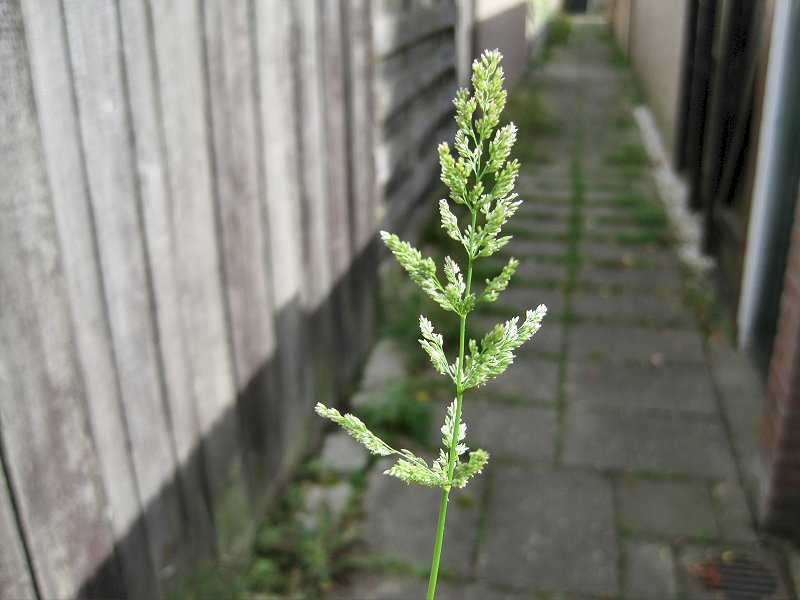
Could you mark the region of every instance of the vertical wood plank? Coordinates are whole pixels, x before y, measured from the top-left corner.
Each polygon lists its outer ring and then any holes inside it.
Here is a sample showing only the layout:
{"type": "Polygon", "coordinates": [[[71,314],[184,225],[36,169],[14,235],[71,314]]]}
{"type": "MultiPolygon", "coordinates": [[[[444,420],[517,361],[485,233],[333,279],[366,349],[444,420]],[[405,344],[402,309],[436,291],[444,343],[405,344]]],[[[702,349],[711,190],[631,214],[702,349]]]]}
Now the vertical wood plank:
{"type": "MultiPolygon", "coordinates": [[[[32,562],[38,590],[45,597],[71,597],[113,554],[113,538],[104,514],[106,507],[98,479],[97,463],[86,423],[82,386],[78,369],[52,209],[50,205],[34,104],[20,7],[16,0],[1,0],[0,9],[0,123],[0,259],[0,409],[4,461],[32,562]]],[[[109,594],[123,594],[118,572],[108,584],[109,594]]]]}
{"type": "Polygon", "coordinates": [[[133,460],[148,526],[152,556],[157,568],[162,569],[178,559],[184,540],[184,519],[179,490],[171,483],[178,470],[170,431],[170,417],[166,410],[159,360],[146,252],[142,238],[142,225],[135,179],[132,169],[133,159],[121,61],[121,44],[115,4],[76,2],[64,4],[70,58],[72,64],[80,134],[86,167],[88,192],[90,196],[114,354],[128,426],[133,460]]]}
{"type": "Polygon", "coordinates": [[[245,449],[251,484],[257,507],[263,503],[267,482],[264,430],[266,418],[263,409],[270,393],[271,380],[265,369],[274,354],[274,323],[265,260],[266,244],[264,236],[260,201],[257,128],[253,75],[254,69],[250,28],[249,2],[245,0],[207,0],[204,4],[204,14],[215,185],[224,278],[241,417],[243,424],[245,449]]]}
{"type": "Polygon", "coordinates": [[[324,118],[323,125],[325,132],[327,163],[327,187],[330,218],[329,226],[331,231],[329,251],[332,259],[333,276],[336,281],[342,277],[348,266],[351,258],[348,195],[347,183],[348,175],[347,146],[347,105],[342,26],[342,0],[326,0],[321,2],[320,25],[320,38],[322,62],[324,109],[324,118]]]}
{"type": "MultiPolygon", "coordinates": [[[[3,550],[0,554],[0,597],[7,598],[34,598],[38,596],[35,589],[24,547],[23,533],[19,528],[17,523],[5,473],[5,465],[0,474],[0,537],[3,541],[3,550]]],[[[0,376],[5,380],[5,376],[0,370],[0,376]]]]}
{"type": "Polygon", "coordinates": [[[199,420],[220,553],[241,552],[243,542],[240,532],[250,527],[251,510],[245,484],[239,421],[236,411],[236,391],[226,325],[214,210],[207,123],[200,17],[196,3],[170,2],[153,2],[151,21],[154,38],[171,209],[181,310],[188,361],[192,366],[192,388],[199,420]]]}
{"type": "Polygon", "coordinates": [[[374,157],[376,126],[374,113],[373,72],[373,51],[371,42],[370,5],[369,0],[345,0],[343,23],[347,71],[347,98],[348,132],[347,161],[349,180],[351,240],[352,250],[349,281],[351,291],[350,310],[357,320],[356,335],[350,335],[354,342],[349,349],[351,364],[356,370],[372,340],[377,319],[377,244],[372,243],[377,237],[377,210],[379,206],[375,181],[374,157]]]}
{"type": "MultiPolygon", "coordinates": [[[[330,253],[331,241],[330,208],[328,196],[326,138],[324,115],[325,102],[320,43],[320,6],[316,0],[302,0],[290,3],[292,14],[293,63],[294,83],[297,95],[296,112],[296,123],[298,127],[300,188],[302,236],[304,244],[306,286],[308,290],[308,300],[306,322],[309,354],[304,358],[310,364],[312,389],[311,394],[314,401],[330,402],[336,385],[334,338],[334,312],[329,299],[334,283],[332,264],[330,253]]],[[[305,424],[305,438],[320,430],[320,424],[309,411],[305,424]]]]}
{"type": "Polygon", "coordinates": [[[378,202],[375,181],[374,156],[375,120],[372,86],[373,62],[370,22],[370,0],[347,0],[346,4],[349,47],[349,120],[350,124],[349,175],[351,184],[352,220],[352,231],[354,254],[358,255],[375,235],[378,202]]]}
{"type": "Polygon", "coordinates": [[[319,44],[320,37],[319,8],[316,0],[299,0],[291,3],[297,28],[296,35],[297,48],[294,68],[299,95],[297,108],[300,144],[300,166],[302,214],[310,292],[310,306],[312,310],[318,308],[330,291],[333,281],[330,254],[330,208],[328,203],[327,176],[326,136],[324,118],[323,78],[319,44]]]}
{"type": "Polygon", "coordinates": [[[272,286],[275,308],[279,310],[303,294],[303,249],[302,245],[298,161],[299,145],[294,107],[295,101],[291,56],[292,42],[292,23],[288,0],[265,0],[255,4],[261,131],[263,152],[262,156],[265,185],[265,208],[269,230],[269,246],[270,268],[273,280],[272,286]]]}
{"type": "Polygon", "coordinates": [[[263,203],[268,231],[268,253],[276,320],[276,343],[281,395],[269,404],[271,452],[279,454],[284,471],[294,465],[305,447],[304,424],[313,416],[307,341],[302,307],[307,294],[307,283],[304,277],[304,265],[298,165],[299,142],[294,108],[296,101],[292,68],[292,22],[288,0],[267,0],[255,4],[255,10],[261,139],[261,156],[264,181],[263,203]]]}
{"type": "Polygon", "coordinates": [[[348,197],[348,162],[347,97],[343,25],[343,5],[341,0],[331,0],[321,3],[320,22],[321,32],[320,39],[323,70],[323,93],[325,100],[324,122],[327,146],[327,159],[328,201],[330,208],[330,249],[334,282],[332,301],[335,363],[336,387],[341,391],[354,374],[358,366],[358,353],[354,351],[364,330],[359,327],[353,296],[352,281],[345,278],[352,259],[350,224],[350,203],[348,197]]]}
{"type": "Polygon", "coordinates": [[[193,374],[188,358],[181,314],[178,266],[176,260],[176,246],[173,207],[168,188],[158,98],[153,69],[152,44],[149,28],[149,11],[145,3],[121,2],[119,7],[127,86],[133,132],[135,169],[141,201],[144,235],[151,273],[160,353],[163,369],[172,428],[186,506],[188,531],[193,553],[201,558],[212,554],[215,540],[210,510],[204,489],[204,464],[199,452],[193,456],[201,442],[196,406],[191,381],[193,374]]]}
{"type": "Polygon", "coordinates": [[[94,242],[93,220],[88,200],[73,95],[70,66],[60,2],[56,0],[23,0],[22,5],[38,120],[56,225],[60,242],[61,256],[89,417],[111,515],[112,526],[128,591],[133,597],[154,597],[157,593],[155,568],[148,556],[148,541],[144,528],[134,526],[142,512],[138,487],[128,449],[125,416],[122,410],[94,242]]]}

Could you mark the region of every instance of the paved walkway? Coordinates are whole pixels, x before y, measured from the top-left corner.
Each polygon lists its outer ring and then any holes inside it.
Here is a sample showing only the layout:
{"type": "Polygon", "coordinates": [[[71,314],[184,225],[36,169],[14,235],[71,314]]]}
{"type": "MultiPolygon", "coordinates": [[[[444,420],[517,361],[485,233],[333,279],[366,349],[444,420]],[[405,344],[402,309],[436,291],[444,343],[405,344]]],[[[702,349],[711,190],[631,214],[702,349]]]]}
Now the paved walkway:
{"type": "MultiPolygon", "coordinates": [[[[600,25],[575,25],[568,45],[557,49],[534,83],[553,121],[533,142],[521,131],[522,155],[529,155],[518,188],[526,203],[513,223],[515,238],[508,250],[524,262],[510,289],[501,296],[501,311],[516,314],[544,302],[550,310],[543,326],[509,371],[479,394],[467,393],[465,408],[469,446],[486,448],[493,457],[483,475],[451,498],[438,599],[477,600],[539,598],[758,598],[762,595],[715,595],[723,586],[742,587],[734,572],[757,562],[767,570],[760,581],[768,598],[790,597],[781,575],[783,556],[759,542],[753,528],[753,467],[761,398],[759,385],[744,361],[720,336],[709,336],[687,303],[686,277],[665,237],[665,227],[630,108],[629,74],[615,62],[600,25]]],[[[331,590],[330,598],[410,599],[424,597],[438,506],[438,492],[411,487],[381,474],[380,463],[369,471],[364,499],[363,550],[373,568],[355,573],[348,588],[331,590]]],[[[497,316],[474,319],[477,331],[497,316]]],[[[434,416],[440,423],[444,402],[434,416]]]]}

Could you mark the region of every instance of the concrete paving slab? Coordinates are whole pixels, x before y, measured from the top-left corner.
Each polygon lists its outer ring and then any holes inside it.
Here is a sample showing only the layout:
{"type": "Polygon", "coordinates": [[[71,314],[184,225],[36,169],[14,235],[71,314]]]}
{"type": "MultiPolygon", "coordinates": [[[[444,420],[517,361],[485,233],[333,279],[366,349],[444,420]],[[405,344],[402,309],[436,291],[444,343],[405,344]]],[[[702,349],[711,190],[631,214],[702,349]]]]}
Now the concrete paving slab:
{"type": "Polygon", "coordinates": [[[503,231],[506,235],[513,235],[517,237],[560,239],[566,238],[569,229],[567,221],[551,220],[540,220],[521,218],[516,218],[508,224],[503,231]]]}
{"type": "Polygon", "coordinates": [[[492,473],[493,488],[486,527],[485,542],[479,556],[479,576],[491,582],[518,588],[533,588],[556,591],[568,591],[605,596],[617,593],[617,551],[611,487],[605,479],[595,475],[542,472],[518,466],[496,468],[492,473]]]}
{"type": "Polygon", "coordinates": [[[519,282],[524,282],[524,284],[549,282],[562,283],[566,281],[567,277],[567,271],[566,264],[562,262],[560,263],[548,262],[529,258],[521,260],[515,275],[515,279],[519,282]]]}
{"type": "Polygon", "coordinates": [[[618,487],[619,520],[624,532],[635,534],[651,534],[669,537],[683,536],[710,539],[718,537],[716,518],[708,487],[703,483],[625,479],[618,487]]]}
{"type": "Polygon", "coordinates": [[[365,448],[357,442],[343,430],[338,430],[325,436],[320,457],[325,467],[339,473],[346,474],[362,469],[368,464],[368,454],[365,448]]]}
{"type": "MultiPolygon", "coordinates": [[[[513,364],[502,374],[485,385],[478,388],[474,388],[476,392],[493,397],[505,398],[528,402],[534,401],[555,403],[558,396],[559,374],[559,365],[557,361],[537,359],[531,354],[519,352],[513,364]]],[[[532,345],[536,343],[538,333],[528,343],[532,345]]],[[[543,327],[539,333],[545,332],[543,327]]]]}
{"type": "Polygon", "coordinates": [[[669,417],[569,411],[566,417],[563,460],[565,464],[626,472],[641,472],[665,475],[689,475],[712,478],[723,478],[734,473],[734,465],[723,428],[717,419],[702,417],[679,419],[669,417]]]}
{"type": "MultiPolygon", "coordinates": [[[[362,530],[362,537],[368,553],[402,561],[410,565],[429,568],[434,544],[441,494],[440,490],[408,485],[396,478],[383,474],[395,461],[383,459],[369,472],[363,506],[366,517],[362,530]]],[[[453,491],[450,497],[441,563],[442,567],[463,576],[469,576],[485,477],[477,476],[470,483],[466,489],[453,491]],[[467,501],[458,501],[459,496],[467,501]]]]}
{"type": "Polygon", "coordinates": [[[652,194],[650,187],[646,184],[636,182],[631,180],[605,181],[593,181],[590,176],[586,181],[583,197],[585,205],[612,203],[622,197],[633,194],[646,196],[652,194]]]}
{"type": "Polygon", "coordinates": [[[361,384],[363,390],[381,388],[392,382],[402,381],[406,377],[408,370],[407,361],[407,355],[400,343],[390,338],[382,338],[375,346],[370,353],[364,366],[361,384]]]}
{"type": "Polygon", "coordinates": [[[543,304],[547,307],[548,311],[542,326],[542,331],[546,325],[554,316],[563,315],[564,311],[564,295],[560,290],[548,289],[526,285],[522,282],[512,281],[508,288],[501,293],[494,305],[498,310],[514,315],[524,316],[526,310],[535,309],[538,305],[543,304]]]}
{"type": "MultiPolygon", "coordinates": [[[[512,280],[516,284],[564,282],[567,274],[566,264],[562,262],[555,262],[527,257],[527,258],[518,259],[520,264],[512,280]]],[[[481,276],[480,281],[481,285],[487,278],[500,273],[501,269],[507,264],[507,260],[487,260],[481,267],[481,276]]]]}
{"type": "Polygon", "coordinates": [[[711,491],[717,513],[718,520],[722,537],[727,540],[750,542],[755,542],[757,538],[754,518],[748,505],[747,500],[737,478],[731,477],[721,482],[714,484],[711,491]]]}
{"type": "Polygon", "coordinates": [[[732,434],[731,438],[742,467],[743,481],[747,492],[753,500],[758,496],[759,482],[763,480],[763,464],[759,441],[759,437],[765,393],[764,382],[746,356],[739,352],[727,341],[712,338],[708,343],[710,369],[714,383],[725,411],[727,422],[732,434]]]}
{"type": "Polygon", "coordinates": [[[659,268],[667,266],[679,266],[673,252],[670,248],[657,244],[642,245],[634,247],[606,242],[596,242],[584,240],[580,244],[579,248],[585,264],[600,263],[609,263],[621,265],[635,265],[659,268]]]}
{"type": "Polygon", "coordinates": [[[497,256],[516,256],[521,262],[523,257],[542,256],[562,259],[566,257],[568,252],[568,247],[567,242],[563,240],[543,239],[537,240],[521,238],[517,237],[512,240],[497,256]]]}
{"type": "Polygon", "coordinates": [[[621,265],[609,266],[603,266],[587,264],[581,267],[577,276],[577,285],[604,286],[620,287],[626,289],[667,289],[678,290],[683,284],[683,277],[677,266],[663,266],[657,269],[621,265]]]}
{"type": "Polygon", "coordinates": [[[528,220],[536,220],[567,221],[572,211],[571,203],[566,201],[557,199],[538,198],[531,201],[524,201],[517,212],[517,218],[528,220]]]}
{"type": "Polygon", "coordinates": [[[717,414],[717,406],[706,366],[699,364],[691,364],[678,366],[668,365],[657,367],[650,365],[627,365],[593,361],[575,361],[570,363],[567,370],[566,395],[568,403],[576,409],[603,407],[631,410],[683,411],[713,415],[717,414]]]}
{"type": "Polygon", "coordinates": [[[413,598],[425,598],[427,593],[428,581],[382,573],[369,573],[363,572],[358,574],[342,588],[329,591],[324,597],[327,600],[409,600],[413,598]]]}
{"type": "Polygon", "coordinates": [[[654,238],[658,238],[664,235],[662,227],[658,225],[652,226],[624,220],[624,218],[617,216],[613,221],[601,220],[584,221],[583,230],[586,235],[593,238],[628,239],[634,236],[651,236],[654,238]]]}
{"type": "Polygon", "coordinates": [[[604,358],[613,361],[624,361],[653,362],[666,364],[699,363],[704,361],[704,351],[698,332],[692,329],[664,328],[588,323],[578,323],[571,326],[569,333],[569,351],[576,357],[597,359],[604,358]]]}
{"type": "Polygon", "coordinates": [[[625,567],[623,581],[623,591],[624,597],[640,600],[662,600],[676,598],[677,588],[674,573],[674,564],[671,549],[667,544],[629,540],[624,543],[623,550],[625,567]]]}
{"type": "Polygon", "coordinates": [[[673,290],[643,291],[634,291],[628,290],[616,291],[605,288],[600,288],[595,290],[577,291],[572,295],[572,310],[581,319],[613,321],[647,322],[651,324],[690,325],[695,324],[695,317],[681,301],[680,293],[673,290]]]}
{"type": "Polygon", "coordinates": [[[464,420],[467,425],[467,435],[466,440],[470,448],[482,448],[490,453],[492,467],[499,461],[514,461],[522,463],[543,462],[552,462],[554,455],[556,428],[556,417],[554,409],[548,408],[514,405],[472,399],[464,400],[464,420]]]}
{"type": "MultiPolygon", "coordinates": [[[[379,573],[359,573],[344,587],[330,591],[323,596],[327,600],[423,600],[427,594],[428,581],[420,579],[377,572],[379,573]]],[[[502,589],[479,583],[453,582],[439,578],[436,588],[436,600],[530,600],[530,595],[502,589]]]]}

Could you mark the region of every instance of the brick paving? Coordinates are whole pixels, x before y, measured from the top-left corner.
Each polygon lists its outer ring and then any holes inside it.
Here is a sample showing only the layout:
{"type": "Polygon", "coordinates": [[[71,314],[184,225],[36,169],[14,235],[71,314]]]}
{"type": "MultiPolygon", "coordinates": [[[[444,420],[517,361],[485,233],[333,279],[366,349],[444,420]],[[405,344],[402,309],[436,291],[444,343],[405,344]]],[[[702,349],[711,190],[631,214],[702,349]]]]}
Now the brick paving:
{"type": "MultiPolygon", "coordinates": [[[[451,494],[438,599],[602,598],[714,598],[716,592],[695,577],[699,563],[724,551],[746,553],[777,574],[772,598],[789,597],[790,583],[778,580],[785,558],[775,546],[763,543],[753,528],[755,442],[762,398],[746,361],[722,339],[706,339],[684,297],[685,274],[663,235],[663,224],[640,216],[658,214],[659,207],[647,165],[621,159],[641,144],[626,95],[627,72],[615,65],[600,24],[575,24],[568,46],[556,48],[550,61],[532,78],[559,127],[532,142],[549,153],[548,164],[525,164],[519,188],[526,205],[514,222],[515,238],[507,250],[524,261],[519,276],[501,298],[500,310],[517,314],[542,302],[552,307],[542,328],[507,373],[480,393],[469,393],[464,402],[469,446],[486,448],[493,456],[486,471],[465,490],[451,494]]],[[[423,490],[382,475],[380,462],[369,471],[363,501],[362,550],[378,567],[354,573],[348,586],[330,591],[329,598],[407,599],[424,597],[438,505],[438,491],[423,490]]],[[[473,323],[483,329],[493,317],[479,315],[473,323]]],[[[441,421],[442,402],[434,420],[441,421]]]]}

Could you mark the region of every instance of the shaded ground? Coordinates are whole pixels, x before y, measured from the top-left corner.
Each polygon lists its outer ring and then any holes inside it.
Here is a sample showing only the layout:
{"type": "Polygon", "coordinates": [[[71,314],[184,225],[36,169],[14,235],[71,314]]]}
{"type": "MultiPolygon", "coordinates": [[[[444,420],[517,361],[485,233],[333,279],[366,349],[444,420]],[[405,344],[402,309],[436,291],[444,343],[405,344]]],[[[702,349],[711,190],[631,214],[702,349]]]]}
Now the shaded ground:
{"type": "MultiPolygon", "coordinates": [[[[529,88],[518,93],[521,156],[526,163],[517,189],[526,202],[513,222],[514,240],[507,249],[524,264],[493,311],[511,315],[545,302],[550,310],[542,328],[503,377],[464,400],[469,446],[486,448],[493,456],[485,473],[451,500],[444,545],[443,572],[437,598],[469,599],[578,598],[788,598],[790,584],[782,576],[786,560],[778,550],[760,543],[753,528],[753,468],[762,390],[746,363],[690,306],[700,300],[675,257],[631,112],[631,81],[604,38],[602,25],[575,25],[568,45],[557,49],[529,88]],[[525,108],[535,103],[548,112],[548,123],[526,123],[525,108]]],[[[368,471],[362,506],[360,565],[346,586],[331,589],[328,598],[424,598],[438,507],[438,492],[411,487],[383,475],[380,462],[368,471]]],[[[391,343],[381,343],[368,368],[364,388],[377,388],[403,376],[402,358],[391,343]]],[[[331,434],[326,443],[326,459],[341,470],[363,466],[356,445],[331,434]]],[[[473,319],[477,333],[498,319],[498,314],[473,319]]],[[[437,430],[446,403],[433,392],[437,430]]]]}

